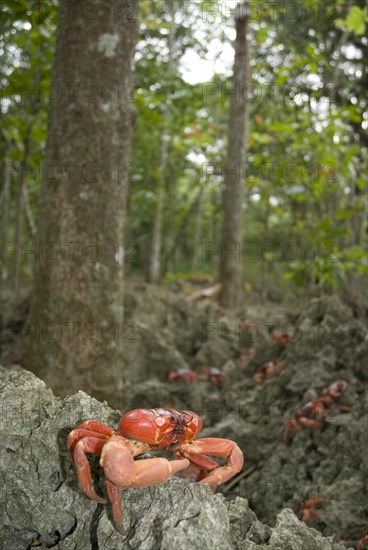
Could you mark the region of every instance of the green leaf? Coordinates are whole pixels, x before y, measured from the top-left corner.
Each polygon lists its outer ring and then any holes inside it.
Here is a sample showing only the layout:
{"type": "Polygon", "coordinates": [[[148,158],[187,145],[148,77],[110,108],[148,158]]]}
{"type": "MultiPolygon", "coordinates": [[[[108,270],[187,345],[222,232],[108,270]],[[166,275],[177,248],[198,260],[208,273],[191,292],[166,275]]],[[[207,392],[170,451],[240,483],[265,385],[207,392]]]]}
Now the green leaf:
{"type": "Polygon", "coordinates": [[[353,32],[357,35],[363,35],[365,32],[367,17],[366,9],[365,11],[357,6],[352,6],[347,17],[345,21],[349,31],[353,32]]]}
{"type": "Polygon", "coordinates": [[[284,132],[289,133],[293,132],[293,128],[290,125],[279,122],[274,122],[269,125],[269,130],[277,132],[284,132]]]}

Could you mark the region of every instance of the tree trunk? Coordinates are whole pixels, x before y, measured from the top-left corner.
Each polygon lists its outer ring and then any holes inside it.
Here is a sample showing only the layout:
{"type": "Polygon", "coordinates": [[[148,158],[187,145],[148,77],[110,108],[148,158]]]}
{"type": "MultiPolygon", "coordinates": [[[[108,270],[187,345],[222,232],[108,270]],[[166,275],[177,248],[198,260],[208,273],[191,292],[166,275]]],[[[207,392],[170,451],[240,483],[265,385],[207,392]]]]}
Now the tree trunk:
{"type": "MultiPolygon", "coordinates": [[[[11,161],[5,160],[2,168],[3,172],[3,186],[1,190],[1,241],[3,249],[5,250],[6,245],[8,237],[9,215],[10,190],[11,176],[11,168],[12,164],[11,161]]],[[[8,280],[9,273],[7,267],[8,262],[5,260],[0,263],[1,266],[0,283],[3,284],[8,280]]]]}
{"type": "MultiPolygon", "coordinates": [[[[161,137],[161,155],[160,172],[155,216],[152,237],[149,271],[149,282],[157,284],[161,279],[161,259],[162,237],[162,226],[165,196],[165,180],[168,158],[169,128],[169,122],[170,114],[166,107],[163,114],[163,129],[161,137]]],[[[169,58],[168,61],[168,70],[170,74],[174,71],[174,52],[176,28],[175,18],[177,9],[177,0],[172,0],[171,9],[171,24],[168,39],[169,58]]]]}
{"type": "Polygon", "coordinates": [[[195,230],[192,259],[191,268],[193,274],[197,269],[199,252],[198,249],[200,244],[202,228],[202,214],[204,190],[201,187],[198,199],[198,205],[196,217],[195,230]]]}
{"type": "Polygon", "coordinates": [[[14,292],[18,293],[19,289],[21,265],[22,259],[22,234],[24,214],[24,204],[26,181],[26,176],[29,152],[30,144],[30,137],[31,127],[29,127],[23,141],[23,156],[20,165],[16,211],[14,247],[14,275],[13,284],[14,292]]]}
{"type": "Polygon", "coordinates": [[[161,140],[161,156],[160,177],[154,223],[153,227],[149,273],[149,282],[156,284],[160,282],[161,276],[161,259],[162,237],[162,220],[164,205],[164,180],[166,169],[168,144],[167,139],[166,128],[163,129],[161,140]]]}
{"type": "Polygon", "coordinates": [[[26,216],[33,241],[34,240],[36,236],[36,227],[29,198],[27,186],[25,185],[23,189],[23,199],[26,216]]]}
{"type": "MultiPolygon", "coordinates": [[[[267,265],[269,259],[263,256],[260,259],[262,263],[261,268],[261,296],[264,303],[266,303],[267,299],[268,291],[268,286],[267,273],[274,267],[270,264],[267,265]]],[[[270,197],[267,189],[266,192],[265,203],[266,201],[265,210],[265,214],[263,222],[263,242],[264,244],[269,242],[269,227],[270,205],[270,197]]]]}
{"type": "Polygon", "coordinates": [[[223,216],[222,235],[220,249],[220,262],[219,277],[221,285],[219,300],[220,304],[225,307],[236,307],[242,298],[242,271],[243,211],[242,207],[243,199],[243,175],[245,168],[246,142],[248,127],[248,113],[247,84],[249,80],[249,44],[247,39],[248,21],[248,1],[236,7],[235,14],[236,37],[235,46],[235,55],[232,92],[228,133],[227,159],[225,165],[223,204],[223,216]]]}
{"type": "Polygon", "coordinates": [[[26,366],[40,377],[59,394],[72,393],[82,389],[115,405],[123,384],[122,362],[123,344],[123,225],[127,166],[133,117],[131,106],[132,69],[137,27],[136,13],[139,0],[93,1],[94,14],[87,14],[84,0],[62,0],[58,32],[49,117],[48,135],[39,216],[34,288],[27,330],[26,366]]]}

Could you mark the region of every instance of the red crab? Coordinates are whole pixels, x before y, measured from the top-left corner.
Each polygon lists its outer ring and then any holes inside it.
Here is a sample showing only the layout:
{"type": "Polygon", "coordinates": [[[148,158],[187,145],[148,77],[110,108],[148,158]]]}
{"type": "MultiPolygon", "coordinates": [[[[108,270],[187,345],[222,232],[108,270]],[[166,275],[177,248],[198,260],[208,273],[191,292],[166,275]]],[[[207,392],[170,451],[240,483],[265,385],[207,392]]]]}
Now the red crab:
{"type": "Polygon", "coordinates": [[[285,363],[276,361],[270,361],[262,366],[258,371],[253,377],[253,379],[257,384],[261,384],[267,379],[278,373],[285,367],[285,363]]]}
{"type": "Polygon", "coordinates": [[[196,382],[198,381],[199,377],[199,375],[193,371],[189,369],[185,368],[182,368],[175,371],[171,371],[168,375],[168,381],[170,382],[183,381],[191,383],[196,382]]]}
{"type": "Polygon", "coordinates": [[[287,422],[283,432],[283,439],[286,444],[288,441],[290,431],[294,428],[298,429],[302,426],[310,428],[318,428],[321,426],[323,419],[331,414],[334,410],[340,407],[333,402],[347,389],[348,383],[344,380],[337,380],[322,391],[321,396],[318,397],[302,406],[296,413],[294,417],[287,422]]]}
{"type": "Polygon", "coordinates": [[[211,383],[212,384],[217,387],[220,388],[222,387],[225,381],[225,376],[221,371],[221,370],[215,367],[203,367],[203,372],[208,375],[208,378],[211,383]]]}
{"type": "Polygon", "coordinates": [[[293,336],[291,334],[287,333],[280,333],[282,334],[274,335],[273,336],[273,340],[278,343],[282,344],[284,347],[288,346],[291,341],[293,336]]]}
{"type": "Polygon", "coordinates": [[[315,506],[323,503],[324,499],[319,498],[315,496],[313,496],[304,503],[302,502],[300,506],[299,512],[297,516],[300,521],[306,523],[310,520],[311,516],[319,517],[319,513],[314,509],[315,506]]]}
{"type": "Polygon", "coordinates": [[[21,366],[22,367],[24,367],[25,363],[25,354],[21,354],[19,355],[10,362],[13,364],[17,364],[21,366]]]}
{"type": "Polygon", "coordinates": [[[357,550],[363,550],[363,547],[366,546],[368,547],[368,525],[366,526],[361,538],[360,539],[357,544],[357,550]]]}
{"type": "Polygon", "coordinates": [[[68,446],[73,460],[76,465],[79,485],[82,491],[91,499],[100,503],[106,503],[105,499],[97,495],[93,487],[90,467],[86,453],[94,453],[100,456],[100,465],[105,472],[108,499],[111,503],[114,521],[119,531],[124,535],[123,516],[119,488],[147,487],[167,481],[172,475],[191,466],[197,468],[201,475],[200,483],[206,483],[213,487],[228,480],[241,470],[243,463],[243,455],[236,443],[230,440],[215,438],[194,439],[202,428],[201,418],[194,412],[183,410],[158,408],[154,409],[134,409],[123,415],[116,430],[94,420],[87,420],[68,435],[68,446]],[[135,462],[134,458],[145,452],[167,450],[176,453],[177,460],[170,461],[162,457],[142,459],[135,462]],[[206,455],[227,458],[227,462],[223,467],[206,455]]]}
{"type": "Polygon", "coordinates": [[[325,402],[326,403],[330,403],[332,404],[336,398],[340,397],[343,392],[347,389],[348,385],[348,383],[344,380],[338,380],[323,389],[321,395],[324,396],[325,402]]]}

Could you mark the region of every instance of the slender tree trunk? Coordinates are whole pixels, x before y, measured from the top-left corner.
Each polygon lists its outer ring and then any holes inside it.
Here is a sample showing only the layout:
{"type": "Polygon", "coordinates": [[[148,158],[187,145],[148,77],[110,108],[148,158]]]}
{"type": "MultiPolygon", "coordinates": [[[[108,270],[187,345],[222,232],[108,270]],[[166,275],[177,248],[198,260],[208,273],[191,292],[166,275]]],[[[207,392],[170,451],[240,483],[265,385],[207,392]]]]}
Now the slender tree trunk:
{"type": "MultiPolygon", "coordinates": [[[[9,212],[10,191],[11,175],[11,169],[12,163],[5,160],[3,168],[3,186],[1,192],[1,242],[4,248],[8,240],[9,212]]],[[[0,281],[2,285],[7,281],[8,277],[7,263],[5,261],[1,263],[1,267],[2,271],[0,277],[0,281]]]]}
{"type": "MultiPolygon", "coordinates": [[[[338,56],[335,62],[335,66],[332,77],[332,83],[334,87],[333,89],[333,93],[336,98],[337,92],[339,88],[340,80],[342,75],[341,66],[340,66],[343,59],[343,52],[347,42],[349,38],[350,33],[346,26],[345,26],[338,43],[336,46],[336,51],[338,52],[338,56]]],[[[354,1],[349,0],[345,8],[345,16],[346,18],[354,1]]],[[[329,81],[328,84],[332,84],[329,81]]]]}
{"type": "Polygon", "coordinates": [[[53,77],[54,100],[50,104],[48,135],[38,226],[37,244],[39,253],[35,268],[35,281],[27,333],[27,367],[39,376],[59,394],[72,393],[80,389],[87,391],[115,405],[122,389],[123,319],[123,215],[126,191],[126,174],[132,125],[132,68],[137,28],[136,11],[138,0],[94,1],[93,6],[99,17],[88,17],[84,0],[62,0],[53,77]]]}
{"type": "Polygon", "coordinates": [[[24,185],[23,190],[23,201],[27,220],[28,224],[31,234],[33,240],[35,239],[36,235],[36,227],[35,222],[32,211],[29,199],[28,190],[26,185],[24,185]]]}
{"type": "Polygon", "coordinates": [[[365,200],[362,214],[360,230],[359,240],[357,244],[362,247],[364,247],[364,245],[368,228],[368,201],[366,200],[365,200]]]}
{"type": "Polygon", "coordinates": [[[23,157],[20,166],[19,182],[18,189],[16,211],[14,247],[15,251],[14,258],[14,276],[13,285],[15,293],[18,293],[19,289],[21,264],[22,260],[22,236],[24,213],[24,204],[26,181],[26,175],[30,144],[30,133],[31,129],[30,126],[27,130],[23,143],[23,157]]]}
{"type": "Polygon", "coordinates": [[[216,215],[217,210],[216,197],[214,193],[212,193],[212,200],[213,214],[210,221],[210,230],[211,240],[213,244],[217,243],[218,242],[219,234],[219,228],[220,224],[218,222],[216,215]]]}
{"type": "Polygon", "coordinates": [[[221,285],[219,300],[220,304],[225,307],[236,307],[242,298],[242,266],[243,220],[243,174],[245,169],[246,145],[248,126],[248,113],[247,84],[249,80],[249,43],[247,39],[248,21],[249,17],[248,12],[249,8],[248,1],[237,5],[235,12],[236,37],[235,44],[235,55],[229,125],[228,130],[228,139],[227,158],[225,166],[223,205],[223,217],[222,234],[220,250],[220,261],[219,278],[221,285]]]}
{"type": "MultiPolygon", "coordinates": [[[[268,287],[266,274],[273,268],[272,264],[267,266],[268,258],[261,258],[262,263],[267,265],[261,265],[261,292],[262,299],[265,303],[267,299],[267,293],[268,287]]],[[[269,195],[266,191],[266,199],[265,197],[266,205],[265,214],[263,226],[263,242],[268,244],[269,240],[269,224],[270,206],[269,195]]]]}
{"type": "Polygon", "coordinates": [[[18,182],[17,196],[16,209],[15,228],[14,243],[14,255],[13,278],[13,289],[16,294],[19,290],[19,282],[21,262],[21,236],[23,224],[24,208],[24,196],[23,189],[24,183],[23,176],[22,174],[18,182]]]}
{"type": "Polygon", "coordinates": [[[202,224],[202,216],[203,198],[204,192],[203,188],[201,188],[198,199],[198,205],[196,218],[195,231],[193,247],[193,251],[191,269],[192,273],[196,271],[198,263],[198,249],[200,242],[201,238],[202,224]]]}
{"type": "MultiPolygon", "coordinates": [[[[162,238],[162,230],[163,216],[165,197],[165,181],[168,159],[169,126],[170,113],[166,108],[163,114],[163,129],[161,137],[161,153],[160,174],[157,197],[157,202],[153,229],[152,238],[149,272],[149,282],[157,284],[161,279],[161,260],[162,238]]],[[[171,7],[171,24],[168,39],[169,56],[168,63],[168,70],[170,74],[174,71],[174,54],[176,27],[175,17],[177,10],[177,0],[172,0],[171,7]]]]}
{"type": "Polygon", "coordinates": [[[161,259],[162,237],[162,221],[164,205],[164,183],[167,161],[167,155],[168,145],[166,128],[163,129],[161,140],[161,154],[160,177],[154,223],[152,237],[151,253],[149,269],[149,282],[156,284],[160,282],[161,276],[161,259]]]}

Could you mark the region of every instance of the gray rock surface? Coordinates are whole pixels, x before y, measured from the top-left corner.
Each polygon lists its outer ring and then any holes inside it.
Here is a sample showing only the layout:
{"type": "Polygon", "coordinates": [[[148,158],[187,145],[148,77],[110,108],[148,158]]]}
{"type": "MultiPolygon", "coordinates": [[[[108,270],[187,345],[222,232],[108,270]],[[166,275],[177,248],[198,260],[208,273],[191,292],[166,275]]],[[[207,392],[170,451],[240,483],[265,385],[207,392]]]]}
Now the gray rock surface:
{"type": "MultiPolygon", "coordinates": [[[[109,506],[91,502],[78,488],[75,469],[65,444],[69,431],[85,419],[95,418],[112,426],[116,425],[120,414],[82,392],[62,400],[55,397],[42,381],[23,369],[5,369],[0,366],[1,438],[0,471],[1,480],[0,527],[0,548],[5,550],[24,550],[35,547],[69,550],[114,550],[137,549],[143,550],[248,549],[315,549],[330,550],[343,548],[298,521],[291,510],[285,510],[279,514],[275,528],[271,528],[259,522],[245,499],[239,497],[227,502],[222,495],[213,495],[207,487],[176,478],[164,484],[146,489],[123,490],[124,522],[128,534],[125,538],[114,529],[109,506]]],[[[99,492],[104,490],[103,479],[96,460],[93,470],[99,492]]]]}

